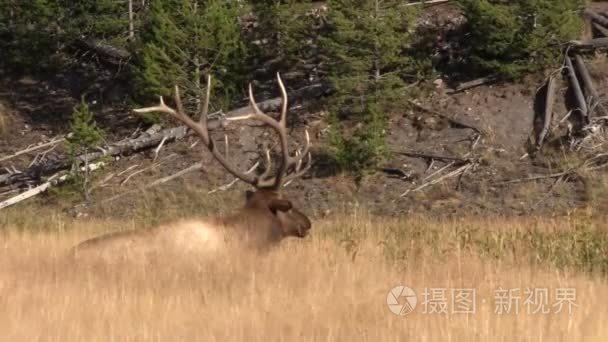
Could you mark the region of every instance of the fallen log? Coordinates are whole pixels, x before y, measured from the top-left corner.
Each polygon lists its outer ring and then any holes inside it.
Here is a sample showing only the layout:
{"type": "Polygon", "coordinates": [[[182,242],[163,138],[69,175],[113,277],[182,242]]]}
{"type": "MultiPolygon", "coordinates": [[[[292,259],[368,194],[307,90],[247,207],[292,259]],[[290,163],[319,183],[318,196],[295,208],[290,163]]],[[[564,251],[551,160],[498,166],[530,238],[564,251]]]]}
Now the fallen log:
{"type": "Polygon", "coordinates": [[[146,135],[133,139],[128,139],[108,146],[98,151],[85,154],[76,157],[75,162],[67,156],[65,156],[53,161],[41,164],[34,165],[18,174],[8,175],[4,175],[0,180],[0,184],[11,184],[18,179],[19,182],[30,181],[38,181],[43,177],[71,167],[74,162],[80,165],[86,162],[93,162],[101,158],[109,156],[128,155],[149,147],[158,145],[158,143],[164,139],[169,140],[177,140],[186,136],[187,132],[187,127],[180,126],[175,128],[166,129],[153,135],[146,135]]]}
{"type": "Polygon", "coordinates": [[[597,23],[593,23],[592,26],[605,37],[608,37],[608,28],[605,27],[597,23]]]}
{"type": "Polygon", "coordinates": [[[566,66],[568,70],[569,80],[578,105],[578,109],[581,113],[581,114],[585,121],[588,121],[587,103],[584,96],[573,65],[569,56],[566,56],[565,61],[566,66]]]}
{"type": "Polygon", "coordinates": [[[583,15],[589,18],[593,21],[605,26],[608,26],[608,19],[603,16],[598,14],[592,10],[588,8],[583,11],[583,15]]]}
{"type": "Polygon", "coordinates": [[[93,38],[81,38],[76,40],[76,44],[81,48],[95,52],[98,55],[104,60],[112,64],[122,64],[126,62],[132,55],[127,51],[113,46],[93,38]]]}
{"type": "Polygon", "coordinates": [[[594,86],[590,75],[582,57],[578,54],[574,56],[575,60],[576,67],[579,75],[580,75],[584,85],[586,95],[591,98],[589,105],[589,109],[592,110],[596,109],[600,112],[602,116],[608,116],[608,112],[601,103],[599,94],[597,92],[594,86]]]}
{"type": "MultiPolygon", "coordinates": [[[[70,174],[66,174],[50,180],[34,188],[30,189],[4,201],[0,202],[0,210],[13,205],[47,191],[50,187],[64,182],[71,178],[70,174]]],[[[97,162],[99,163],[90,164],[86,167],[86,171],[89,172],[97,170],[106,164],[103,162],[97,162]]]]}
{"type": "Polygon", "coordinates": [[[552,120],[553,106],[555,101],[556,83],[555,77],[550,76],[547,82],[546,89],[546,97],[545,108],[543,118],[543,126],[538,136],[536,145],[537,149],[540,149],[549,130],[552,120]]]}
{"type": "Polygon", "coordinates": [[[604,49],[608,48],[608,37],[604,37],[602,38],[598,38],[586,40],[574,40],[569,42],[570,47],[574,50],[587,50],[604,49]]]}

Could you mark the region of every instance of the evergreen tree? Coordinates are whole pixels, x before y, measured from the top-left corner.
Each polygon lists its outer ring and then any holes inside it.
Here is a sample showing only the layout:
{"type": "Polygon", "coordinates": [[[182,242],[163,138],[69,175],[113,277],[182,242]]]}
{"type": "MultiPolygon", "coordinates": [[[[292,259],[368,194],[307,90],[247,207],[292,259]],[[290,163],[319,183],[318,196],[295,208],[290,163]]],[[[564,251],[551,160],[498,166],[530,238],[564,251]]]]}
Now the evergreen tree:
{"type": "Polygon", "coordinates": [[[61,19],[60,9],[53,0],[30,0],[26,1],[14,0],[0,0],[0,65],[23,71],[43,71],[52,66],[60,45],[59,24],[61,19]]]}
{"type": "Polygon", "coordinates": [[[557,64],[561,52],[560,45],[570,40],[577,38],[581,31],[582,25],[579,9],[586,4],[586,0],[517,0],[506,3],[486,0],[459,0],[467,18],[470,31],[470,35],[467,41],[470,45],[470,56],[467,64],[481,74],[495,74],[508,78],[514,78],[525,72],[533,72],[557,64]]]}
{"type": "Polygon", "coordinates": [[[65,31],[71,39],[83,36],[104,40],[115,46],[124,47],[127,45],[129,30],[128,1],[104,0],[59,0],[66,13],[65,31]]]}
{"type": "Polygon", "coordinates": [[[420,67],[414,59],[408,57],[407,51],[413,40],[411,29],[415,13],[411,7],[407,7],[399,0],[330,0],[328,18],[331,28],[330,36],[323,41],[330,59],[329,76],[335,94],[331,100],[330,109],[333,131],[332,136],[338,163],[344,168],[354,171],[358,171],[377,162],[384,152],[387,124],[387,114],[398,100],[405,95],[404,86],[407,80],[415,78],[420,67]],[[342,126],[341,122],[346,116],[359,122],[358,127],[351,129],[342,126]]]}
{"type": "Polygon", "coordinates": [[[85,153],[92,148],[96,147],[104,140],[104,133],[102,129],[97,126],[92,113],[84,98],[82,98],[80,103],[73,108],[72,118],[70,124],[70,133],[66,140],[65,148],[67,153],[74,156],[85,153]]]}
{"type": "Polygon", "coordinates": [[[306,14],[311,7],[311,1],[295,0],[285,0],[281,1],[273,0],[252,0],[251,4],[256,17],[258,26],[257,31],[259,37],[258,41],[263,42],[257,49],[257,55],[270,66],[267,74],[272,75],[276,72],[286,68],[292,66],[296,58],[300,56],[306,55],[307,46],[306,41],[316,37],[311,31],[311,22],[306,14]]]}
{"type": "Polygon", "coordinates": [[[65,150],[72,160],[72,183],[80,187],[86,199],[89,192],[88,185],[89,181],[88,176],[88,161],[85,156],[84,167],[84,171],[80,170],[80,161],[76,158],[81,155],[87,155],[91,149],[100,145],[104,138],[105,133],[96,123],[88,106],[83,97],[80,103],[74,107],[70,124],[70,133],[66,139],[64,146],[65,150]]]}
{"type": "Polygon", "coordinates": [[[205,1],[195,0],[152,0],[150,4],[150,12],[142,33],[142,49],[134,71],[138,80],[141,95],[171,95],[174,84],[180,85],[186,98],[197,98],[202,93],[206,74],[215,75],[214,99],[223,100],[224,104],[232,98],[241,84],[243,63],[246,51],[242,40],[239,21],[240,7],[236,1],[209,0],[205,1]]]}

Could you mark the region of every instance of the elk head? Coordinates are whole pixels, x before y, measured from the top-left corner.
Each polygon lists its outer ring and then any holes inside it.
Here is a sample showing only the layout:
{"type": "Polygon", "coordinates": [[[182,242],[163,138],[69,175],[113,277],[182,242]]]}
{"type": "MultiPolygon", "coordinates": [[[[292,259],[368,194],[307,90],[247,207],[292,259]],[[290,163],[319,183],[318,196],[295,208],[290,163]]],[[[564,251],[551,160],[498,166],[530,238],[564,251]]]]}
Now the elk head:
{"type": "Polygon", "coordinates": [[[256,191],[246,191],[246,203],[240,216],[240,220],[251,221],[242,225],[262,230],[266,229],[271,230],[276,237],[280,238],[288,236],[305,237],[311,226],[310,220],[302,213],[293,207],[292,202],[285,198],[281,192],[281,188],[288,182],[303,175],[311,166],[311,156],[309,152],[310,140],[309,133],[305,131],[306,143],[303,149],[297,148],[293,155],[289,150],[286,122],[288,103],[286,90],[278,73],[277,78],[282,97],[281,112],[278,120],[261,111],[255,101],[251,84],[249,86],[249,97],[252,113],[243,116],[227,118],[230,122],[250,119],[260,121],[274,130],[278,134],[280,145],[280,158],[275,175],[271,175],[273,169],[270,150],[265,151],[266,161],[263,173],[256,173],[257,166],[245,172],[239,170],[227,160],[225,156],[219,152],[210,136],[207,123],[208,110],[211,87],[211,77],[207,77],[206,93],[201,100],[200,116],[197,122],[185,112],[179,93],[179,88],[175,85],[174,98],[176,109],[166,105],[161,96],[159,106],[136,109],[137,113],[159,112],[167,114],[180,121],[194,132],[212,154],[215,159],[231,174],[242,181],[254,187],[256,191]]]}

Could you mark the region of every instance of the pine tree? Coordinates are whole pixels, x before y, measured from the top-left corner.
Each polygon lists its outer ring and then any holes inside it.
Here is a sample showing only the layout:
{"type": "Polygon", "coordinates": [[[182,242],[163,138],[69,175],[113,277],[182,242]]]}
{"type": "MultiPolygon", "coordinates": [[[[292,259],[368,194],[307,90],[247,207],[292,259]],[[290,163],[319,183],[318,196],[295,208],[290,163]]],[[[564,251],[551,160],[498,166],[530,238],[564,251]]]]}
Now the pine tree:
{"type": "Polygon", "coordinates": [[[97,126],[92,113],[84,98],[82,98],[80,103],[73,108],[72,118],[70,124],[70,134],[67,138],[66,151],[71,155],[77,155],[88,152],[86,151],[97,146],[103,141],[104,133],[102,129],[97,126]]]}
{"type": "Polygon", "coordinates": [[[74,107],[70,124],[70,133],[66,139],[64,146],[66,152],[72,160],[72,182],[80,187],[85,197],[88,198],[89,190],[88,185],[89,181],[88,176],[88,161],[86,157],[89,151],[93,148],[98,146],[102,143],[105,133],[96,123],[88,105],[83,97],[80,103],[74,107]],[[80,171],[80,162],[77,157],[81,155],[85,155],[84,171],[80,171]]]}
{"type": "Polygon", "coordinates": [[[153,0],[150,5],[150,12],[142,34],[142,49],[134,71],[138,80],[141,95],[171,95],[174,84],[180,86],[184,96],[194,102],[203,91],[204,79],[208,73],[215,77],[214,99],[222,100],[224,106],[235,95],[239,86],[241,86],[242,70],[246,52],[242,41],[239,20],[240,8],[238,2],[217,0],[198,1],[194,0],[153,0]]]}
{"type": "Polygon", "coordinates": [[[128,1],[104,0],[59,0],[66,13],[66,20],[63,26],[67,34],[71,39],[81,37],[79,36],[91,37],[106,41],[115,46],[122,47],[126,47],[129,37],[128,1]]]}
{"type": "Polygon", "coordinates": [[[294,61],[299,57],[305,55],[307,47],[306,41],[315,38],[311,31],[311,21],[306,14],[311,7],[310,1],[296,0],[285,0],[281,1],[273,0],[252,0],[251,3],[254,14],[255,13],[258,25],[257,30],[259,41],[264,42],[258,48],[257,54],[270,67],[267,74],[272,75],[278,71],[284,70],[293,65],[294,61]]]}
{"type": "Polygon", "coordinates": [[[358,171],[377,162],[384,152],[387,123],[387,114],[395,102],[405,95],[404,86],[408,79],[415,78],[419,68],[416,61],[408,56],[407,51],[413,40],[411,29],[415,12],[411,7],[402,6],[402,0],[331,0],[328,5],[329,9],[328,18],[331,28],[331,33],[324,43],[330,62],[329,70],[331,83],[335,93],[330,104],[330,109],[333,132],[333,144],[336,150],[336,157],[341,167],[354,171],[358,171]],[[348,130],[340,124],[345,117],[359,122],[358,128],[348,130]]]}
{"type": "Polygon", "coordinates": [[[581,30],[582,24],[579,9],[586,4],[586,0],[517,0],[506,3],[486,0],[459,0],[467,19],[471,34],[467,40],[470,46],[470,55],[467,63],[473,70],[482,75],[493,74],[507,78],[514,78],[525,72],[534,72],[556,64],[561,53],[560,45],[578,36],[581,30]]]}

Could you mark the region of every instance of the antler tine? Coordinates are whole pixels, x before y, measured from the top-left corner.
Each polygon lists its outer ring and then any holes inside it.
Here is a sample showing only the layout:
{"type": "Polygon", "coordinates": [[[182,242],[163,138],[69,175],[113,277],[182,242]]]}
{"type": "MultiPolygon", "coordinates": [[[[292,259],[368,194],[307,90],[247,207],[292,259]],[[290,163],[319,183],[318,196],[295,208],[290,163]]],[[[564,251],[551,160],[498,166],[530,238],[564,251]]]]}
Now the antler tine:
{"type": "Polygon", "coordinates": [[[309,154],[310,142],[310,136],[308,130],[305,130],[305,139],[306,137],[304,149],[294,157],[290,157],[290,161],[289,164],[291,165],[301,163],[304,157],[305,157],[309,154]]]}
{"type": "Polygon", "coordinates": [[[292,180],[300,177],[306,173],[310,168],[312,164],[312,158],[311,153],[307,153],[306,155],[302,154],[301,155],[301,156],[306,157],[308,157],[305,164],[302,158],[300,161],[293,173],[288,174],[284,178],[284,183],[286,183],[292,180]],[[302,164],[304,165],[302,168],[302,164]]]}
{"type": "MultiPolygon", "coordinates": [[[[249,101],[253,112],[242,116],[227,118],[228,121],[237,121],[251,119],[260,121],[268,125],[278,134],[281,147],[281,158],[277,170],[276,177],[272,178],[268,178],[272,170],[272,166],[270,158],[270,151],[266,151],[267,166],[264,172],[258,177],[249,177],[255,180],[249,183],[259,188],[279,189],[285,181],[301,176],[309,168],[311,159],[309,151],[310,143],[310,137],[308,131],[305,131],[306,143],[303,150],[291,157],[289,149],[286,124],[287,118],[288,101],[287,92],[279,73],[277,73],[277,79],[280,89],[282,102],[279,120],[273,118],[261,110],[257,104],[253,92],[253,88],[250,83],[248,88],[249,96],[249,101]],[[301,168],[303,160],[307,155],[309,161],[304,168],[301,168]],[[293,165],[295,167],[295,171],[289,174],[293,165]]],[[[208,108],[208,100],[210,96],[210,78],[208,78],[207,94],[201,112],[200,122],[198,126],[204,134],[207,134],[206,119],[208,108]]],[[[217,156],[211,140],[205,136],[205,143],[222,165],[231,171],[225,164],[225,160],[217,156]]]]}
{"type": "Polygon", "coordinates": [[[280,117],[280,121],[279,121],[282,127],[286,127],[286,114],[288,106],[288,99],[286,90],[279,73],[277,73],[277,79],[281,93],[282,103],[282,107],[280,117]]]}
{"type": "Polygon", "coordinates": [[[181,116],[187,116],[185,113],[185,112],[181,99],[179,88],[176,84],[174,87],[174,101],[176,105],[177,109],[177,113],[181,116]]]}
{"type": "Polygon", "coordinates": [[[216,160],[230,173],[241,180],[258,188],[259,178],[248,173],[242,172],[228,162],[226,158],[216,149],[213,141],[210,137],[207,124],[207,116],[211,82],[211,76],[207,77],[207,91],[201,111],[201,117],[198,122],[195,121],[185,113],[179,93],[179,89],[176,85],[174,94],[177,110],[170,107],[165,104],[161,95],[160,102],[158,106],[135,109],[134,111],[138,113],[160,112],[168,114],[180,121],[194,132],[200,138],[216,160]]]}
{"type": "Polygon", "coordinates": [[[266,159],[265,171],[260,175],[260,179],[263,180],[267,179],[272,169],[272,164],[270,155],[270,151],[268,148],[265,153],[266,159]]]}
{"type": "Polygon", "coordinates": [[[172,108],[166,105],[162,96],[159,96],[159,105],[155,106],[136,109],[132,110],[135,112],[140,114],[154,112],[160,112],[171,115],[172,117],[180,119],[179,118],[179,116],[177,112],[172,108]]]}

